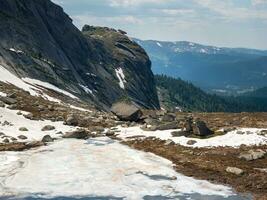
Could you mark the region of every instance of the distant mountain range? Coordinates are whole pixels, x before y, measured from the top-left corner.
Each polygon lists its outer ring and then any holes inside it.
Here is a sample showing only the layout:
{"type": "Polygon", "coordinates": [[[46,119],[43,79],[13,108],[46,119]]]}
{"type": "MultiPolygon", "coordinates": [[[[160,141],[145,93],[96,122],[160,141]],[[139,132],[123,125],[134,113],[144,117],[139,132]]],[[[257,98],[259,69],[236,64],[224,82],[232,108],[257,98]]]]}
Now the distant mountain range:
{"type": "Polygon", "coordinates": [[[183,41],[177,42],[165,42],[150,40],[143,41],[145,40],[133,39],[146,50],[152,62],[152,69],[155,74],[164,74],[175,78],[179,77],[183,79],[191,82],[200,87],[206,91],[224,95],[245,93],[267,85],[267,51],[262,50],[239,48],[224,48],[212,46],[207,46],[195,43],[183,41]]]}

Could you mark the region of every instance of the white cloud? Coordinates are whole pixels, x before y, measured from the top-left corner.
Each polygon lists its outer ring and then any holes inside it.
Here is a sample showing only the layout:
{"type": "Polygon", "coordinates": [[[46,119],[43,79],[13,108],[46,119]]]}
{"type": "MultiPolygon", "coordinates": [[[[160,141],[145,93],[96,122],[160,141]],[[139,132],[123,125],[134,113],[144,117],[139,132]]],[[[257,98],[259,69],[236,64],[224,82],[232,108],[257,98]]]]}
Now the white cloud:
{"type": "Polygon", "coordinates": [[[252,5],[257,6],[258,5],[267,4],[267,0],[251,0],[252,5]]]}
{"type": "Polygon", "coordinates": [[[143,22],[142,20],[136,17],[130,15],[122,16],[99,17],[88,14],[83,14],[85,15],[80,15],[72,16],[72,18],[76,21],[77,25],[79,28],[86,24],[102,26],[106,26],[111,27],[111,23],[113,25],[121,25],[138,24],[142,24],[143,22]]]}
{"type": "MultiPolygon", "coordinates": [[[[193,0],[201,6],[210,10],[220,15],[222,19],[229,21],[248,20],[252,19],[256,19],[267,20],[267,12],[264,10],[259,10],[252,7],[238,7],[234,5],[232,0],[217,1],[211,0],[193,0]]],[[[251,0],[255,3],[266,2],[266,0],[251,0]]]]}
{"type": "Polygon", "coordinates": [[[162,9],[161,12],[168,15],[180,15],[193,14],[194,12],[194,10],[192,9],[162,9]]]}

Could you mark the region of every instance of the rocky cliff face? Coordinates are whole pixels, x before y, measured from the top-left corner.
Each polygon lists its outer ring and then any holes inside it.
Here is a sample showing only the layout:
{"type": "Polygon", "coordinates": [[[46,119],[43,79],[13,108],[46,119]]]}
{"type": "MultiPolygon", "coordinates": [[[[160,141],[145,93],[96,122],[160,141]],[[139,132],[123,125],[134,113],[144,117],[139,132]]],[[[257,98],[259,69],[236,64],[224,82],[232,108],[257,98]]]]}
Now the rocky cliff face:
{"type": "Polygon", "coordinates": [[[0,23],[1,27],[0,36],[0,64],[13,73],[22,78],[27,77],[43,81],[48,82],[73,94],[85,101],[96,105],[101,108],[109,109],[110,105],[121,98],[127,98],[132,100],[142,107],[149,108],[158,108],[159,104],[154,83],[154,79],[151,69],[151,63],[147,55],[143,49],[127,37],[124,32],[111,29],[87,26],[83,27],[83,32],[79,31],[73,24],[68,15],[64,13],[62,8],[56,5],[49,0],[0,0],[0,23]]]}

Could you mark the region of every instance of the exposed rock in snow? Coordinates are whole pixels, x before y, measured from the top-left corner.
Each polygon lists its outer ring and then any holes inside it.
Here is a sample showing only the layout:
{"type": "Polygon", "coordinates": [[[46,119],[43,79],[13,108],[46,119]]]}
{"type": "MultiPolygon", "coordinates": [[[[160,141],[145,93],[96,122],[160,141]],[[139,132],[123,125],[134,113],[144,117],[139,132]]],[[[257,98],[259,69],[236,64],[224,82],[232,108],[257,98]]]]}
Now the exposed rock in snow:
{"type": "MultiPolygon", "coordinates": [[[[14,110],[10,110],[6,108],[0,108],[0,132],[4,133],[6,135],[5,136],[17,138],[19,142],[20,141],[17,137],[22,134],[20,130],[21,127],[25,127],[28,131],[23,133],[27,138],[25,141],[29,142],[32,141],[36,141],[34,140],[40,141],[43,137],[45,135],[48,133],[53,137],[58,137],[57,132],[60,131],[64,132],[71,131],[75,130],[77,128],[63,125],[63,122],[54,122],[46,120],[42,121],[36,121],[28,119],[27,119],[21,115],[17,115],[18,111],[14,110]],[[41,131],[43,127],[49,125],[51,125],[55,127],[55,129],[50,131],[46,131],[46,132],[41,131]]],[[[0,143],[5,138],[1,137],[0,137],[0,143]]]]}
{"type": "Polygon", "coordinates": [[[171,198],[188,197],[195,195],[200,195],[203,199],[228,197],[234,193],[226,186],[212,184],[207,181],[197,180],[175,172],[170,161],[159,157],[153,154],[137,151],[112,140],[107,138],[89,139],[87,144],[85,141],[71,139],[58,141],[48,146],[45,146],[38,149],[20,153],[12,152],[0,152],[0,192],[3,196],[8,195],[13,195],[18,198],[21,197],[45,197],[49,198],[58,197],[71,197],[75,196],[84,197],[108,197],[128,199],[142,199],[145,197],[167,197],[171,198]]]}
{"type": "Polygon", "coordinates": [[[115,68],[116,75],[119,80],[119,86],[123,89],[125,89],[125,87],[124,83],[127,83],[126,79],[125,81],[125,76],[123,72],[122,68],[117,68],[116,70],[115,68]]]}
{"type": "Polygon", "coordinates": [[[119,137],[123,139],[127,139],[127,137],[139,136],[141,135],[145,137],[150,137],[150,136],[165,140],[171,139],[176,143],[184,146],[197,147],[216,147],[223,146],[238,147],[242,145],[242,144],[247,145],[260,145],[267,144],[267,137],[259,134],[262,129],[250,128],[246,128],[240,129],[233,131],[221,136],[217,136],[206,139],[201,139],[193,138],[196,142],[195,144],[191,145],[188,144],[188,141],[192,140],[192,138],[183,136],[177,137],[173,137],[171,133],[175,131],[179,131],[179,130],[151,131],[143,131],[140,127],[135,127],[125,128],[119,127],[120,132],[119,137]],[[237,134],[241,131],[244,134],[237,134]]]}

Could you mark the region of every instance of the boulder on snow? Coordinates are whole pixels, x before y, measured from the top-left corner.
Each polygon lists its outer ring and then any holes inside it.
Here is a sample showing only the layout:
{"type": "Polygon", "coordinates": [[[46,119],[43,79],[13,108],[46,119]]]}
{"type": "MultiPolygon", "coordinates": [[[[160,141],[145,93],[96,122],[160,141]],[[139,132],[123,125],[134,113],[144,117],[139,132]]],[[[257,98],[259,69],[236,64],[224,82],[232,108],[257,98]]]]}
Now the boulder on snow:
{"type": "Polygon", "coordinates": [[[128,102],[119,102],[112,105],[111,112],[117,116],[120,120],[125,121],[137,121],[141,118],[142,114],[142,111],[136,106],[132,103],[128,102]]]}
{"type": "Polygon", "coordinates": [[[88,131],[87,131],[83,129],[80,129],[72,132],[68,132],[63,135],[63,138],[67,138],[71,139],[69,138],[80,139],[84,139],[88,138],[89,134],[88,131]]]}
{"type": "Polygon", "coordinates": [[[42,142],[46,143],[49,142],[53,142],[53,138],[49,135],[45,135],[42,139],[42,142]]]}
{"type": "Polygon", "coordinates": [[[196,121],[193,127],[193,132],[195,135],[202,136],[208,136],[214,134],[214,132],[209,129],[204,121],[196,121]]]}
{"type": "Polygon", "coordinates": [[[47,125],[43,127],[42,130],[43,131],[50,131],[55,129],[55,127],[51,125],[47,125]]]}

